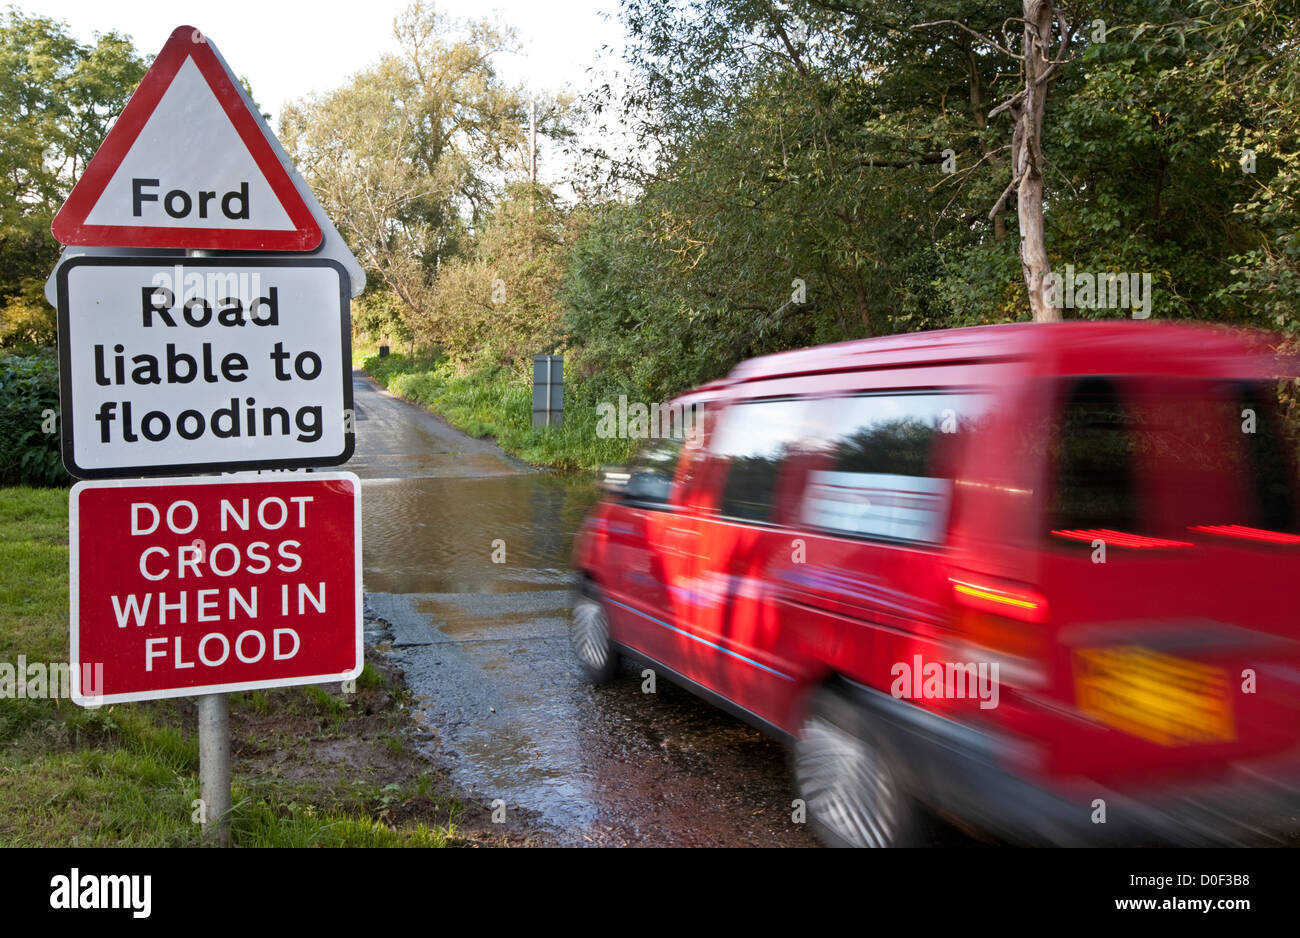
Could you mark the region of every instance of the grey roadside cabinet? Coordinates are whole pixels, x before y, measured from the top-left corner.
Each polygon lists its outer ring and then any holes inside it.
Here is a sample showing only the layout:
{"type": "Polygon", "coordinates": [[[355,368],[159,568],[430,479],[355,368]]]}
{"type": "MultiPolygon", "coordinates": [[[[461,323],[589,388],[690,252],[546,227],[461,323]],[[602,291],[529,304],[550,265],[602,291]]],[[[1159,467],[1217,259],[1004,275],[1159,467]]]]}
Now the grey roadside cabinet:
{"type": "Polygon", "coordinates": [[[547,426],[561,426],[563,421],[564,388],[563,381],[563,356],[556,354],[540,354],[533,357],[532,427],[536,428],[547,426]]]}

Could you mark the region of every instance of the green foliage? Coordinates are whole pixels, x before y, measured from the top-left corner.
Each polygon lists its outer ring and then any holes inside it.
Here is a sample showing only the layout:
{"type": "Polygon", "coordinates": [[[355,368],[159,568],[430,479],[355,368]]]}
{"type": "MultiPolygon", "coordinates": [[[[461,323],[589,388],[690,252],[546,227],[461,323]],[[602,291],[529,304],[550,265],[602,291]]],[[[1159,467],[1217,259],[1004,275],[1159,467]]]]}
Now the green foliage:
{"type": "Polygon", "coordinates": [[[373,345],[394,343],[404,345],[413,340],[415,333],[408,323],[406,310],[400,299],[391,289],[380,287],[369,289],[353,302],[352,317],[353,328],[357,334],[366,336],[373,345]]]}
{"type": "Polygon", "coordinates": [[[462,371],[454,361],[438,354],[410,358],[396,353],[382,359],[376,357],[365,360],[363,368],[396,395],[436,411],[458,429],[477,437],[493,437],[506,452],[533,463],[565,470],[593,470],[602,465],[623,463],[628,458],[629,440],[616,438],[602,439],[596,434],[598,398],[592,387],[581,379],[566,381],[564,423],[558,427],[533,429],[531,422],[531,382],[503,368],[482,368],[462,371]]]}
{"type": "MultiPolygon", "coordinates": [[[[365,302],[359,327],[373,338],[388,336],[402,343],[416,335],[461,351],[469,345],[466,335],[493,312],[492,283],[499,275],[490,237],[471,244],[471,234],[498,205],[507,179],[524,168],[528,96],[498,76],[493,56],[517,49],[515,32],[486,21],[453,21],[423,2],[415,2],[398,17],[394,31],[398,48],[336,90],[289,105],[282,116],[279,136],[330,215],[374,279],[379,296],[365,302]]],[[[570,104],[565,96],[532,95],[538,103],[539,134],[562,140],[570,104]]],[[[533,308],[517,303],[493,342],[496,357],[519,355],[512,318],[531,316],[533,308]]],[[[520,297],[534,297],[533,282],[552,279],[547,271],[524,266],[516,289],[520,297]]],[[[531,241],[550,237],[542,212],[534,227],[519,228],[531,241]]]]}
{"type": "MultiPolygon", "coordinates": [[[[597,383],[633,385],[631,396],[658,400],[725,372],[742,358],[779,349],[889,332],[1012,321],[1029,317],[1018,254],[1014,193],[1005,211],[989,215],[1009,178],[1009,115],[988,116],[1018,86],[1005,80],[1012,60],[973,37],[971,31],[1005,40],[1001,24],[1020,7],[965,0],[862,0],[849,5],[820,0],[623,0],[633,80],[624,99],[597,95],[594,108],[631,126],[644,159],[619,162],[602,153],[607,183],[632,179],[636,197],[602,206],[569,255],[564,290],[566,337],[579,373],[597,383]],[[806,303],[793,302],[798,280],[806,289],[806,303]],[[952,154],[954,173],[941,167],[944,152],[952,154]]],[[[1173,4],[1158,0],[1118,0],[1095,12],[1107,22],[1105,35],[1086,17],[1049,89],[1045,128],[1047,245],[1055,271],[1150,273],[1155,315],[1295,328],[1299,286],[1300,68],[1294,55],[1294,5],[1282,0],[1173,4]],[[1259,153],[1256,173],[1242,173],[1238,159],[1247,147],[1259,153]]],[[[1078,309],[1066,317],[1127,317],[1129,310],[1078,309]]]]}
{"type": "MultiPolygon", "coordinates": [[[[512,420],[523,426],[528,353],[564,349],[571,400],[665,400],[755,354],[869,335],[1027,319],[1029,314],[1020,262],[1014,192],[1002,211],[991,212],[1009,181],[1010,116],[990,113],[1016,89],[1013,60],[972,36],[972,30],[1018,47],[1017,31],[1002,28],[1019,7],[968,0],[790,0],[623,0],[630,77],[621,99],[608,86],[587,102],[597,136],[613,120],[634,137],[632,151],[616,158],[598,146],[589,152],[587,191],[622,192],[622,197],[562,211],[526,188],[509,192],[438,267],[415,325],[415,343],[443,348],[452,361],[423,369],[406,362],[394,388],[460,420],[463,426],[510,440],[512,420]],[[492,284],[503,284],[509,303],[494,302],[492,284]]],[[[1046,240],[1055,271],[1151,274],[1154,316],[1298,328],[1300,105],[1293,22],[1286,0],[1253,0],[1234,6],[1214,1],[1117,0],[1080,23],[1070,53],[1050,84],[1044,132],[1046,240]],[[1256,173],[1242,173],[1238,157],[1248,147],[1259,153],[1256,173]]],[[[1073,309],[1066,318],[1127,317],[1129,309],[1073,309]]],[[[515,453],[530,449],[522,437],[506,444],[515,453]]]]}
{"type": "Polygon", "coordinates": [[[599,213],[569,253],[563,293],[564,319],[568,343],[575,351],[567,373],[587,385],[593,398],[611,400],[623,393],[636,400],[659,400],[710,377],[719,357],[710,349],[727,336],[711,331],[700,321],[707,313],[689,306],[672,288],[663,253],[643,226],[639,206],[609,202],[599,213]]]}
{"type": "Polygon", "coordinates": [[[396,829],[379,820],[344,816],[320,811],[309,803],[289,802],[274,803],[263,800],[240,799],[234,809],[231,826],[234,839],[243,847],[447,847],[453,831],[427,827],[424,823],[396,829]]]}
{"type": "Polygon", "coordinates": [[[366,662],[363,667],[362,673],[357,677],[357,686],[361,688],[368,688],[373,689],[387,687],[387,682],[382,673],[370,662],[366,662]]]}
{"type": "MultiPolygon", "coordinates": [[[[1202,33],[1184,31],[1180,14],[1160,3],[1131,5],[1131,15],[1150,23],[1165,22],[1166,29],[1112,24],[1105,43],[1088,47],[1080,67],[1082,77],[1072,94],[1063,97],[1050,116],[1046,146],[1052,155],[1057,201],[1048,227],[1056,270],[1070,264],[1083,271],[1151,272],[1155,289],[1155,314],[1158,318],[1241,319],[1241,304],[1224,304],[1213,295],[1232,275],[1227,257],[1244,246],[1248,238],[1233,208],[1249,191],[1249,179],[1224,152],[1232,146],[1220,115],[1205,99],[1205,87],[1178,77],[1189,59],[1203,59],[1214,52],[1202,33]]],[[[1078,316],[1126,316],[1128,310],[1079,310],[1078,316]]]]}
{"type": "MultiPolygon", "coordinates": [[[[67,654],[68,556],[67,546],[68,492],[55,489],[7,488],[0,490],[0,623],[0,661],[14,662],[20,653],[34,660],[56,661],[67,654]]],[[[0,731],[8,721],[25,721],[19,707],[21,701],[6,700],[0,710],[0,731]]]]}
{"type": "Polygon", "coordinates": [[[1193,19],[1179,26],[1199,37],[1209,52],[1166,72],[1169,84],[1191,84],[1202,94],[1215,119],[1215,128],[1223,142],[1218,158],[1226,174],[1236,179],[1233,219],[1241,231],[1229,259],[1231,274],[1212,296],[1226,307],[1239,309],[1255,324],[1284,330],[1293,337],[1300,333],[1300,174],[1300,63],[1295,54],[1297,8],[1292,0],[1250,0],[1237,4],[1199,0],[1191,4],[1193,19]],[[1255,154],[1254,172],[1242,172],[1246,150],[1255,154]]]}
{"type": "Polygon", "coordinates": [[[1005,13],[972,2],[864,3],[845,8],[803,0],[777,7],[759,0],[671,3],[661,0],[626,0],[622,13],[631,33],[629,58],[638,81],[625,100],[598,102],[634,126],[642,150],[658,156],[640,175],[637,199],[604,207],[570,256],[564,296],[569,340],[583,375],[619,375],[635,387],[631,397],[663,400],[691,385],[726,373],[738,360],[772,351],[891,332],[1016,318],[1024,301],[1015,240],[1005,212],[992,221],[987,214],[1005,183],[1008,161],[987,121],[999,61],[963,32],[947,27],[940,42],[910,31],[906,24],[951,17],[988,32],[1000,26],[1005,13]],[[945,151],[953,152],[959,172],[942,173],[945,151]]]}
{"type": "Polygon", "coordinates": [[[417,339],[426,347],[438,347],[473,368],[506,368],[525,379],[530,373],[532,355],[561,350],[561,309],[558,294],[571,245],[586,223],[585,213],[565,211],[547,189],[521,184],[509,186],[504,197],[486,216],[463,255],[444,262],[426,295],[426,302],[415,319],[417,339]]]}
{"type": "MultiPolygon", "coordinates": [[[[53,345],[56,339],[56,312],[44,296],[44,276],[24,276],[12,285],[12,291],[0,303],[0,347],[17,352],[29,352],[36,349],[53,345]]],[[[0,242],[0,258],[4,253],[4,245],[0,242]]],[[[37,260],[32,260],[32,266],[36,268],[37,260]]]]}
{"type": "Polygon", "coordinates": [[[112,33],[97,36],[93,44],[81,44],[71,37],[66,24],[46,17],[28,16],[12,7],[0,17],[0,123],[0,175],[6,182],[0,189],[0,346],[48,345],[54,337],[54,312],[42,298],[40,287],[59,253],[50,231],[52,217],[104,137],[109,121],[120,111],[144,73],[146,65],[126,37],[112,33]]]}
{"type": "Polygon", "coordinates": [[[0,357],[0,484],[21,484],[41,486],[67,485],[72,481],[64,469],[60,458],[58,418],[59,410],[58,365],[52,354],[40,353],[31,355],[0,357]]]}

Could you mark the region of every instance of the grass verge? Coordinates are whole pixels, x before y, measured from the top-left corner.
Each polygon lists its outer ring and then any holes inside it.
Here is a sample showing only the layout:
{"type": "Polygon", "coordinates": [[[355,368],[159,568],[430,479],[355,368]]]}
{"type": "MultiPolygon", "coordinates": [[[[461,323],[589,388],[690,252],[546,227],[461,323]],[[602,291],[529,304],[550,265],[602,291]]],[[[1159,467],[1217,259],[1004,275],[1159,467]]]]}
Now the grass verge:
{"type": "MultiPolygon", "coordinates": [[[[64,699],[19,699],[12,675],[6,688],[3,665],[68,661],[68,602],[67,489],[0,488],[0,846],[187,846],[202,842],[194,804],[198,796],[196,710],[192,700],[180,699],[83,709],[64,699]]],[[[367,665],[354,694],[343,694],[339,684],[232,694],[233,842],[241,846],[440,846],[506,842],[483,818],[486,809],[460,801],[441,774],[409,746],[409,697],[399,675],[381,657],[367,665]]]]}
{"type": "Polygon", "coordinates": [[[532,392],[530,383],[503,369],[485,369],[461,373],[454,363],[436,354],[419,354],[409,357],[396,352],[384,358],[373,356],[361,360],[362,367],[389,391],[442,416],[457,429],[476,437],[492,437],[507,452],[533,464],[569,471],[594,471],[602,465],[626,463],[632,440],[600,437],[597,433],[596,401],[590,399],[581,383],[567,382],[563,426],[533,429],[531,413],[532,392]]]}

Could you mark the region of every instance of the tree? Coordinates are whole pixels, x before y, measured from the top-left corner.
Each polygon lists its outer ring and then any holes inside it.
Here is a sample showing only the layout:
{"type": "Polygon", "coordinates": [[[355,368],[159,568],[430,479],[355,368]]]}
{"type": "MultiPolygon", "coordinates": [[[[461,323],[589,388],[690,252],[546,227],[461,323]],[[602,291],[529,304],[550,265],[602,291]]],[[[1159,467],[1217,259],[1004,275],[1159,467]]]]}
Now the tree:
{"type": "Polygon", "coordinates": [[[474,365],[511,368],[522,378],[530,375],[532,354],[557,351],[562,341],[560,291],[564,275],[564,268],[572,243],[585,226],[584,212],[566,210],[544,186],[533,187],[521,180],[510,185],[501,201],[483,218],[465,253],[442,264],[432,285],[418,332],[425,343],[441,346],[451,357],[474,365]]]}
{"type": "Polygon", "coordinates": [[[970,198],[995,199],[986,170],[947,186],[941,171],[948,149],[973,168],[982,160],[984,110],[948,107],[970,68],[975,101],[996,73],[987,60],[970,60],[968,48],[935,43],[907,32],[909,10],[902,3],[837,4],[751,0],[679,4],[653,0],[628,0],[623,9],[631,33],[630,58],[639,80],[624,105],[642,141],[640,150],[661,155],[643,182],[648,219],[667,252],[677,254],[679,281],[689,285],[688,306],[707,322],[716,318],[719,358],[760,350],[770,342],[811,341],[893,331],[902,324],[934,323],[934,312],[916,277],[940,275],[930,244],[956,226],[979,238],[980,216],[970,198]],[[801,280],[807,302],[786,304],[801,280]]]}
{"type": "Polygon", "coordinates": [[[623,15],[629,30],[630,94],[593,101],[593,111],[627,121],[647,162],[614,162],[609,174],[640,183],[633,205],[604,213],[579,246],[569,290],[572,335],[603,361],[621,361],[655,387],[676,391],[686,383],[715,376],[743,357],[783,348],[918,328],[1015,318],[1024,304],[1011,281],[1005,217],[986,217],[1003,186],[1008,159],[986,117],[999,78],[996,57],[963,32],[935,37],[909,30],[919,13],[962,17],[979,30],[995,30],[1003,17],[976,0],[845,0],[711,0],[707,2],[624,0],[623,15]],[[956,310],[950,285],[976,248],[988,251],[976,278],[981,292],[956,310]],[[605,323],[632,323],[616,334],[605,323]],[[601,257],[614,250],[635,258],[601,257]]]}
{"type": "Polygon", "coordinates": [[[1166,87],[1196,87],[1215,121],[1214,129],[1222,142],[1217,158],[1239,197],[1233,211],[1233,218],[1244,230],[1232,259],[1232,279],[1215,296],[1225,304],[1242,304],[1253,322],[1300,335],[1300,168],[1300,32],[1297,28],[1297,8],[1293,0],[1245,0],[1239,4],[1218,0],[1197,0],[1174,22],[1142,24],[1167,41],[1192,42],[1208,48],[1204,54],[1175,63],[1160,76],[1166,87]]]}
{"type": "Polygon", "coordinates": [[[109,123],[119,113],[144,74],[147,64],[126,37],[112,33],[97,36],[93,44],[82,44],[71,38],[64,23],[10,9],[0,20],[0,170],[5,183],[0,189],[0,344],[48,344],[54,340],[54,313],[44,301],[41,287],[59,253],[49,229],[52,218],[106,134],[109,123]]]}
{"type": "MultiPolygon", "coordinates": [[[[418,1],[396,19],[394,33],[401,51],[386,56],[340,89],[289,106],[281,118],[281,140],[363,263],[404,306],[413,331],[426,333],[435,276],[443,264],[465,253],[471,232],[498,198],[503,177],[523,165],[526,111],[525,92],[503,82],[496,74],[492,56],[515,47],[515,33],[486,22],[455,22],[418,1]]],[[[541,132],[560,135],[567,102],[552,98],[540,101],[541,132]]]]}
{"type": "MultiPolygon", "coordinates": [[[[1250,314],[1240,295],[1227,294],[1233,260],[1265,234],[1260,220],[1245,218],[1255,182],[1224,157],[1240,135],[1261,129],[1227,89],[1215,96],[1208,70],[1218,47],[1207,31],[1192,32],[1186,11],[1165,0],[1096,0],[1090,8],[1074,3],[1067,21],[1016,0],[696,0],[623,0],[629,34],[627,95],[592,101],[599,119],[625,119],[636,135],[635,160],[610,160],[609,177],[639,184],[632,199],[602,208],[572,254],[565,295],[571,340],[594,377],[625,373],[649,393],[668,393],[723,373],[741,358],[789,347],[897,331],[1058,316],[1045,295],[1052,269],[1149,273],[1159,295],[1156,316],[1238,320],[1250,314]]],[[[1280,52],[1283,23],[1267,19],[1269,42],[1241,41],[1270,80],[1259,85],[1259,105],[1283,106],[1287,68],[1259,51],[1280,52]]],[[[1084,318],[1130,316],[1132,310],[1098,307],[1069,313],[1084,318]]],[[[1261,181],[1280,192],[1271,157],[1261,159],[1261,181]]],[[[1278,236],[1264,241],[1278,258],[1278,236]]]]}
{"type": "Polygon", "coordinates": [[[940,25],[957,26],[989,47],[1017,61],[1023,83],[1020,89],[988,113],[989,120],[1006,111],[1012,115],[1011,178],[990,212],[990,219],[998,218],[1013,190],[1017,196],[1021,268],[1034,321],[1060,321],[1062,311],[1051,302],[1051,270],[1047,252],[1044,213],[1044,182],[1043,125],[1049,86],[1048,82],[1066,59],[1075,29],[1063,5],[1052,0],[1023,0],[1023,15],[1018,20],[1023,29],[1019,53],[1012,50],[1007,24],[1018,18],[1010,17],[1003,24],[1004,40],[1003,44],[953,19],[917,24],[913,29],[924,29],[940,25]],[[1053,52],[1053,31],[1059,25],[1057,47],[1053,52]]]}

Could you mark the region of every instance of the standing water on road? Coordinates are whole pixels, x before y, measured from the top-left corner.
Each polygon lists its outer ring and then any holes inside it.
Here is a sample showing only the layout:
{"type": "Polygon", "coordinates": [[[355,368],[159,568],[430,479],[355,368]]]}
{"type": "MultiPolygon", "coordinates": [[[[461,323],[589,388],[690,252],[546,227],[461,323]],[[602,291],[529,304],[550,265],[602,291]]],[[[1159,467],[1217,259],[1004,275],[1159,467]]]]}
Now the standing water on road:
{"type": "Polygon", "coordinates": [[[432,736],[428,754],[449,769],[454,781],[487,806],[499,798],[507,807],[507,827],[533,832],[543,841],[578,844],[709,845],[806,845],[813,841],[802,825],[791,824],[790,792],[780,745],[661,679],[654,694],[643,694],[635,667],[607,687],[591,687],[582,679],[568,648],[572,539],[597,494],[590,480],[558,478],[515,461],[490,442],[467,437],[421,409],[390,396],[358,371],[354,378],[358,453],[347,466],[363,479],[364,580],[368,615],[383,621],[367,635],[403,669],[432,736]]]}

